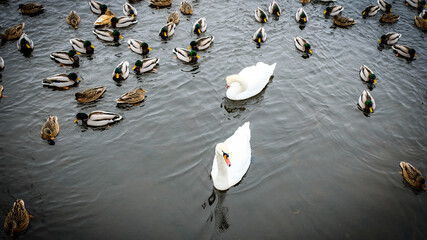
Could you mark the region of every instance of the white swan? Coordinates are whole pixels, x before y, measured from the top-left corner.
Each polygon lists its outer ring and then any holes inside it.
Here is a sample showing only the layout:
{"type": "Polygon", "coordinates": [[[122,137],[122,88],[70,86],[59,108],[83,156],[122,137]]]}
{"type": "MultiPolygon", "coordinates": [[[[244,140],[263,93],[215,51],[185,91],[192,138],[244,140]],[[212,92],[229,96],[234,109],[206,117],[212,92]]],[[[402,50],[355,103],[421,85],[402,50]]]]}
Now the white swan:
{"type": "Polygon", "coordinates": [[[211,174],[215,188],[219,190],[226,190],[238,183],[246,173],[249,167],[251,162],[250,131],[249,122],[246,122],[234,132],[235,133],[223,142],[216,145],[211,174]]]}
{"type": "Polygon", "coordinates": [[[276,64],[269,65],[262,62],[259,62],[254,66],[247,67],[242,70],[236,75],[231,75],[226,77],[227,89],[226,95],[228,99],[235,100],[243,100],[254,96],[262,91],[268,83],[270,78],[273,74],[276,64]]]}

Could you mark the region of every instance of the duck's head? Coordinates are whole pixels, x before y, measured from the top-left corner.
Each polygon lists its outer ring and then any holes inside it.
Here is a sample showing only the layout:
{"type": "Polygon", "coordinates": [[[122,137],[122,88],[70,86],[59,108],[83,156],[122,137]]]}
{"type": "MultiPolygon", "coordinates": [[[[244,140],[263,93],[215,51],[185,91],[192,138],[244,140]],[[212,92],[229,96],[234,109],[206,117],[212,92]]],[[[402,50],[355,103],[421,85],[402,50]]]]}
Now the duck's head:
{"type": "Polygon", "coordinates": [[[116,25],[118,22],[119,21],[117,17],[113,17],[112,19],[111,17],[111,25],[114,27],[116,27],[116,25]]]}
{"type": "Polygon", "coordinates": [[[104,14],[107,10],[108,12],[108,8],[107,5],[103,4],[100,6],[101,14],[104,14]]]}
{"type": "Polygon", "coordinates": [[[119,38],[123,39],[123,38],[119,32],[120,31],[114,30],[112,34],[114,38],[114,39],[116,42],[119,38]]]}
{"type": "Polygon", "coordinates": [[[388,13],[391,13],[392,11],[392,5],[388,3],[386,3],[385,9],[387,10],[384,12],[388,13]]]}
{"type": "Polygon", "coordinates": [[[427,5],[425,0],[421,0],[419,6],[422,7],[423,7],[423,6],[427,8],[427,5]]]}
{"type": "Polygon", "coordinates": [[[119,79],[119,76],[122,72],[120,68],[118,67],[116,68],[115,69],[115,73],[114,71],[115,75],[115,78],[118,79],[119,79]]]}
{"type": "Polygon", "coordinates": [[[262,32],[258,33],[256,37],[256,41],[259,43],[261,43],[262,39],[262,33],[260,33],[262,32]]]}
{"type": "Polygon", "coordinates": [[[70,57],[74,57],[74,55],[79,54],[81,53],[79,53],[74,50],[69,50],[68,53],[69,58],[70,57]]]}
{"type": "Polygon", "coordinates": [[[369,7],[368,7],[364,9],[362,13],[362,14],[364,17],[369,10],[369,7]]]}
{"type": "Polygon", "coordinates": [[[427,190],[426,186],[425,185],[425,181],[424,177],[420,176],[419,179],[420,177],[419,181],[421,185],[421,187],[423,190],[427,190]]]}
{"type": "Polygon", "coordinates": [[[88,115],[85,113],[77,113],[76,115],[76,119],[74,120],[75,124],[78,120],[86,121],[88,119],[88,115]]]}
{"type": "Polygon", "coordinates": [[[137,60],[135,63],[135,66],[131,69],[135,70],[138,66],[138,68],[142,67],[143,63],[141,60],[137,60]]]}
{"type": "Polygon", "coordinates": [[[416,52],[413,48],[410,48],[408,51],[409,54],[411,58],[417,57],[416,52]]]}
{"type": "MultiPolygon", "coordinates": [[[[218,143],[216,146],[216,153],[222,157],[222,158],[225,162],[228,167],[231,167],[231,162],[229,158],[229,153],[228,146],[224,143],[218,143]]],[[[217,161],[220,161],[222,159],[217,159],[217,161]]]]}
{"type": "Polygon", "coordinates": [[[143,50],[152,50],[148,45],[146,42],[142,42],[141,45],[140,45],[143,50]]]}
{"type": "Polygon", "coordinates": [[[311,54],[312,52],[312,51],[311,47],[309,43],[306,43],[304,44],[305,52],[307,52],[311,54]]]}
{"type": "Polygon", "coordinates": [[[197,23],[195,26],[194,31],[195,33],[200,34],[201,34],[201,29],[200,24],[197,23]]]}
{"type": "Polygon", "coordinates": [[[132,10],[134,9],[130,9],[129,13],[130,13],[133,18],[135,15],[134,11],[132,10]]]}
{"type": "Polygon", "coordinates": [[[370,81],[374,82],[376,84],[377,83],[376,80],[376,75],[374,74],[370,74],[368,77],[370,81]]]}
{"type": "Polygon", "coordinates": [[[168,34],[168,32],[167,27],[162,27],[160,34],[161,37],[163,38],[167,38],[168,34]]]}
{"type": "Polygon", "coordinates": [[[300,22],[302,23],[306,23],[307,22],[306,15],[303,11],[300,16],[300,22]]]}
{"type": "Polygon", "coordinates": [[[83,44],[85,48],[91,47],[91,48],[95,49],[95,48],[89,40],[86,40],[86,42],[85,40],[83,44]]]}
{"type": "Polygon", "coordinates": [[[331,7],[327,7],[324,12],[325,16],[326,14],[330,14],[332,10],[332,8],[331,7]]]}
{"type": "Polygon", "coordinates": [[[53,134],[51,130],[47,128],[43,129],[43,132],[45,136],[49,137],[50,140],[54,140],[53,134]]]}
{"type": "Polygon", "coordinates": [[[274,5],[273,10],[273,14],[277,14],[275,15],[280,16],[280,11],[278,5],[274,5]]]}
{"type": "Polygon", "coordinates": [[[367,100],[365,104],[366,108],[370,109],[369,110],[369,112],[371,112],[372,114],[373,110],[372,108],[373,104],[371,100],[367,100]]]}
{"type": "Polygon", "coordinates": [[[264,21],[264,23],[267,22],[267,19],[265,14],[263,13],[265,12],[261,12],[260,17],[263,23],[264,21]]]}
{"type": "Polygon", "coordinates": [[[197,58],[201,58],[200,57],[195,50],[191,50],[191,52],[189,54],[190,58],[191,56],[191,61],[197,61],[197,58]]]}
{"type": "Polygon", "coordinates": [[[23,37],[20,43],[21,47],[26,47],[27,49],[31,49],[31,46],[30,46],[28,41],[24,38],[23,37]]]}
{"type": "Polygon", "coordinates": [[[187,48],[190,49],[191,48],[193,50],[198,51],[198,45],[197,41],[191,41],[190,46],[187,48]]]}
{"type": "Polygon", "coordinates": [[[80,77],[79,79],[77,75],[78,74],[71,72],[73,73],[69,73],[67,76],[70,80],[77,81],[75,80],[81,81],[80,77]]]}
{"type": "Polygon", "coordinates": [[[379,41],[381,44],[388,42],[387,41],[387,36],[386,35],[382,35],[379,41]]]}

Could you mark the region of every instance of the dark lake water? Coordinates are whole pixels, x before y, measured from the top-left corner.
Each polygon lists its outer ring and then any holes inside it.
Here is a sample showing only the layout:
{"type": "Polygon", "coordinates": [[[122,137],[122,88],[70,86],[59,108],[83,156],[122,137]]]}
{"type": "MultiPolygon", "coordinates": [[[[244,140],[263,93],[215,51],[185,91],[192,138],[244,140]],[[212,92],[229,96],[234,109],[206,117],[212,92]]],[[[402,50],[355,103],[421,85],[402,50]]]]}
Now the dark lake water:
{"type": "MultiPolygon", "coordinates": [[[[349,29],[333,28],[332,19],[322,16],[326,5],[315,2],[304,6],[309,18],[307,26],[302,31],[295,21],[295,13],[302,4],[296,0],[278,1],[283,11],[279,19],[264,24],[268,37],[259,49],[251,36],[262,25],[254,20],[254,11],[258,6],[266,10],[270,1],[189,1],[195,10],[192,16],[182,16],[174,37],[167,41],[160,40],[158,33],[170,11],[179,10],[180,0],[175,0],[170,8],[158,9],[149,7],[147,0],[132,4],[138,9],[138,24],[120,31],[124,38],[118,47],[98,40],[92,32],[96,16],[91,13],[87,1],[38,1],[46,5],[45,13],[32,17],[21,15],[17,10],[19,2],[2,0],[0,4],[0,30],[25,21],[24,31],[36,44],[31,57],[25,57],[17,51],[16,41],[1,42],[0,53],[7,65],[0,80],[8,97],[0,99],[0,208],[3,221],[16,198],[22,198],[33,218],[27,231],[16,239],[427,239],[427,194],[415,192],[406,184],[400,174],[399,161],[408,161],[427,175],[427,113],[427,67],[426,34],[415,27],[414,20],[417,10],[404,5],[403,0],[392,1],[393,11],[402,17],[391,26],[379,23],[380,14],[363,20],[361,10],[377,1],[336,1],[345,7],[342,15],[354,18],[358,23],[349,29]],[[215,145],[227,138],[246,121],[251,121],[252,164],[241,183],[225,192],[214,191],[210,174],[215,145]],[[225,77],[259,61],[277,64],[274,77],[262,93],[248,100],[237,102],[225,99],[225,77]],[[118,84],[110,78],[114,68],[125,59],[132,65],[141,57],[126,47],[128,38],[145,40],[153,50],[149,56],[161,58],[157,72],[138,76],[132,73],[128,79],[118,84]],[[192,24],[201,17],[205,17],[208,25],[205,36],[215,35],[215,45],[201,53],[197,64],[186,64],[173,58],[172,48],[188,46],[196,37],[191,30],[192,24]],[[90,39],[96,48],[93,57],[80,56],[80,68],[62,67],[49,58],[50,52],[70,50],[69,38],[90,39]],[[376,73],[378,84],[371,92],[378,106],[370,118],[356,108],[357,99],[366,87],[359,78],[359,68],[364,63],[376,73]],[[124,120],[104,130],[86,128],[73,123],[76,113],[102,110],[116,112],[124,116],[124,120]],[[391,31],[403,34],[399,43],[413,47],[419,57],[411,62],[395,57],[391,48],[377,49],[380,35],[391,31]],[[77,86],[64,92],[42,87],[42,79],[53,74],[76,71],[83,81],[77,86]],[[117,106],[114,100],[124,93],[138,87],[147,91],[145,101],[140,105],[123,108],[117,106]],[[53,146],[40,138],[40,129],[49,115],[59,116],[60,132],[53,146]],[[107,91],[96,103],[82,104],[73,99],[75,93],[94,86],[106,86],[107,91]],[[313,55],[305,60],[295,47],[292,39],[299,34],[312,44],[313,55]],[[79,28],[75,30],[64,20],[71,9],[81,16],[79,28]]],[[[106,2],[114,13],[121,17],[123,0],[106,2]]],[[[0,237],[6,239],[6,234],[1,230],[0,237]]]]}

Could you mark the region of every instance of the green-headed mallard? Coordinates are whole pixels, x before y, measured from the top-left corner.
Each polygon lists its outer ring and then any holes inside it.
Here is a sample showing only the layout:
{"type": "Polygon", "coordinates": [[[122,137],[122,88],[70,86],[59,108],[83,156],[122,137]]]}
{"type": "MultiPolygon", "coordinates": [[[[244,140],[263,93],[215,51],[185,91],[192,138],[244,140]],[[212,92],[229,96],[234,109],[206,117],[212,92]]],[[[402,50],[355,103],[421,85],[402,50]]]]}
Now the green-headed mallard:
{"type": "Polygon", "coordinates": [[[148,54],[150,50],[152,50],[148,45],[147,43],[139,40],[133,39],[129,39],[128,41],[128,45],[130,49],[134,52],[139,54],[146,55],[148,54]]]}
{"type": "Polygon", "coordinates": [[[96,29],[92,32],[100,39],[109,42],[118,42],[120,37],[122,40],[123,38],[119,31],[115,30],[103,29],[96,29]]]}
{"type": "Polygon", "coordinates": [[[405,5],[409,5],[416,8],[420,10],[424,8],[425,7],[427,7],[426,0],[406,0],[405,5]]]}
{"type": "Polygon", "coordinates": [[[150,5],[152,5],[158,7],[166,7],[171,5],[173,1],[174,0],[149,0],[150,5]]]}
{"type": "Polygon", "coordinates": [[[76,55],[81,54],[74,50],[70,50],[67,52],[54,52],[50,54],[51,59],[60,63],[64,65],[71,65],[75,67],[78,67],[79,65],[79,57],[76,55]]]}
{"type": "Polygon", "coordinates": [[[85,113],[78,113],[76,114],[76,118],[74,122],[77,123],[79,119],[80,121],[81,119],[82,123],[88,125],[86,126],[97,127],[106,126],[108,125],[119,121],[122,120],[122,116],[116,113],[107,112],[98,110],[95,111],[93,111],[88,115],[85,113]]]}
{"type": "Polygon", "coordinates": [[[413,60],[416,56],[417,57],[416,53],[414,49],[404,45],[400,45],[396,44],[392,46],[393,52],[397,55],[395,56],[400,56],[405,58],[409,60],[413,60]]]}
{"type": "Polygon", "coordinates": [[[426,31],[427,29],[427,21],[423,19],[423,18],[419,16],[415,16],[415,22],[416,26],[422,30],[426,31]]]}
{"type": "Polygon", "coordinates": [[[151,70],[155,70],[154,67],[159,63],[159,59],[157,58],[145,58],[147,59],[137,60],[135,63],[134,67],[132,68],[135,72],[140,74],[151,71],[151,70]]]}
{"type": "Polygon", "coordinates": [[[307,14],[304,10],[303,7],[300,7],[297,11],[296,15],[295,16],[297,22],[301,24],[303,24],[307,23],[308,19],[308,15],[307,14]]]}
{"type": "Polygon", "coordinates": [[[71,73],[67,74],[65,73],[61,73],[63,74],[58,74],[51,76],[48,77],[43,80],[43,85],[45,86],[63,89],[67,89],[71,86],[77,85],[76,84],[80,81],[82,81],[78,77],[76,73],[71,73]]]}
{"type": "Polygon", "coordinates": [[[379,20],[380,22],[387,23],[394,23],[398,21],[400,17],[401,16],[394,14],[390,13],[386,13],[384,14],[383,14],[379,20]]]}
{"type": "Polygon", "coordinates": [[[41,13],[44,11],[45,7],[44,5],[35,3],[30,3],[26,4],[20,4],[18,9],[20,10],[22,14],[34,15],[37,14],[41,13]]]}
{"type": "MultiPolygon", "coordinates": [[[[259,44],[262,42],[265,42],[267,37],[267,34],[264,28],[265,27],[260,27],[254,34],[253,36],[253,40],[259,44]]],[[[196,44],[196,46],[197,48],[194,48],[192,49],[198,51],[198,48],[196,44]]],[[[193,44],[194,40],[192,43],[193,44]]]]}
{"type": "Polygon", "coordinates": [[[93,54],[95,48],[89,40],[84,40],[77,38],[72,38],[74,39],[70,39],[70,44],[71,44],[73,49],[77,52],[87,54],[93,54]]]}
{"type": "Polygon", "coordinates": [[[96,100],[106,91],[106,87],[97,87],[93,88],[89,88],[84,90],[85,91],[75,93],[75,97],[78,102],[85,103],[92,102],[96,100]]]}
{"type": "Polygon", "coordinates": [[[272,0],[272,1],[269,6],[268,9],[270,13],[274,16],[274,15],[278,17],[279,17],[281,13],[281,9],[280,7],[275,0],[272,0]]]}
{"type": "Polygon", "coordinates": [[[72,26],[76,29],[78,28],[78,24],[80,23],[80,16],[73,10],[72,9],[66,19],[67,23],[72,26]]]}
{"type": "Polygon", "coordinates": [[[365,8],[362,12],[362,16],[365,17],[370,16],[368,17],[373,16],[375,16],[380,9],[379,6],[375,5],[376,6],[369,6],[365,8]]]}
{"type": "Polygon", "coordinates": [[[207,27],[206,19],[203,17],[199,19],[193,24],[192,31],[197,34],[200,34],[206,31],[207,27]]]}
{"type": "Polygon", "coordinates": [[[43,125],[41,129],[41,139],[53,141],[56,136],[58,135],[59,131],[59,125],[58,120],[56,116],[49,116],[45,123],[43,125]]]}
{"type": "Polygon", "coordinates": [[[129,62],[127,61],[122,61],[115,69],[112,74],[112,78],[115,80],[126,80],[129,76],[129,62]]]}
{"type": "Polygon", "coordinates": [[[338,15],[334,16],[334,24],[340,27],[346,27],[351,26],[357,23],[356,22],[354,19],[353,19],[341,16],[342,15],[338,15]]]}
{"type": "Polygon", "coordinates": [[[105,14],[100,15],[94,23],[94,27],[100,27],[107,26],[111,24],[111,21],[114,16],[114,15],[111,11],[107,10],[105,14]]]}
{"type": "Polygon", "coordinates": [[[114,28],[122,28],[130,26],[137,23],[138,22],[135,18],[131,17],[123,16],[121,17],[115,17],[111,18],[111,26],[114,28]]]}
{"type": "Polygon", "coordinates": [[[392,11],[392,5],[388,3],[384,0],[377,0],[378,5],[381,10],[387,13],[393,12],[392,11]]]}
{"type": "Polygon", "coordinates": [[[335,6],[327,7],[324,12],[323,14],[325,15],[334,16],[335,16],[341,13],[344,9],[344,7],[339,5],[337,5],[335,6]]]}
{"type": "MultiPolygon", "coordinates": [[[[191,42],[189,47],[187,48],[190,49],[197,51],[204,50],[210,47],[212,43],[214,40],[214,36],[211,36],[207,37],[203,37],[199,38],[196,40],[191,42]]],[[[264,30],[263,40],[261,41],[265,41],[266,37],[266,34],[264,30]]]]}
{"type": "Polygon", "coordinates": [[[403,162],[400,162],[400,166],[402,170],[401,174],[402,174],[404,178],[410,185],[418,190],[426,190],[425,181],[425,180],[420,171],[411,165],[410,163],[401,161],[403,162]]]}
{"type": "Polygon", "coordinates": [[[29,224],[29,219],[34,217],[28,213],[25,207],[24,201],[21,199],[17,199],[14,203],[12,209],[7,215],[5,220],[4,225],[5,232],[11,236],[15,233],[21,232],[26,230],[29,224]]]}
{"type": "Polygon", "coordinates": [[[137,12],[136,8],[132,6],[132,5],[128,3],[124,3],[123,6],[123,12],[125,16],[129,16],[133,18],[137,16],[137,12]]]}
{"type": "Polygon", "coordinates": [[[401,36],[401,34],[393,32],[389,32],[381,36],[380,40],[379,38],[379,43],[382,44],[392,45],[396,44],[401,36]]]}
{"type": "Polygon", "coordinates": [[[23,33],[17,42],[17,46],[18,50],[24,53],[29,53],[33,51],[34,49],[34,44],[32,40],[24,33],[23,33]]]}
{"type": "Polygon", "coordinates": [[[182,48],[174,48],[173,51],[173,53],[175,53],[178,59],[182,60],[183,61],[188,63],[189,62],[197,62],[197,59],[200,58],[197,54],[197,52],[193,50],[190,51],[186,49],[182,48]]]}
{"type": "Polygon", "coordinates": [[[311,46],[308,41],[299,36],[297,36],[294,38],[294,42],[297,49],[308,54],[312,54],[312,51],[311,46]]]}
{"type": "Polygon", "coordinates": [[[266,23],[268,21],[268,17],[266,13],[261,9],[259,7],[255,10],[255,14],[254,15],[256,20],[261,23],[266,23]]]}
{"type": "Polygon", "coordinates": [[[171,22],[169,22],[169,23],[165,25],[161,28],[159,32],[159,37],[160,35],[162,39],[166,39],[170,37],[174,34],[174,30],[176,26],[175,23],[171,22]]]}
{"type": "Polygon", "coordinates": [[[357,105],[360,110],[367,113],[373,113],[376,107],[375,101],[371,94],[366,90],[364,90],[359,98],[358,103],[357,105]]]}
{"type": "Polygon", "coordinates": [[[146,91],[141,88],[137,88],[137,89],[130,91],[124,94],[117,99],[116,102],[120,104],[135,104],[140,102],[144,100],[145,99],[145,95],[144,94],[146,91]]]}
{"type": "Polygon", "coordinates": [[[187,15],[191,15],[193,12],[193,8],[190,3],[189,4],[186,0],[182,0],[181,4],[180,5],[180,12],[181,10],[182,14],[187,15]]]}
{"type": "Polygon", "coordinates": [[[94,14],[101,15],[106,13],[108,9],[107,5],[104,4],[98,1],[95,1],[91,0],[89,3],[91,10],[94,14]]]}
{"type": "Polygon", "coordinates": [[[360,73],[360,78],[365,82],[369,83],[373,84],[372,83],[376,84],[376,76],[371,69],[364,65],[362,65],[360,69],[359,75],[360,73]]]}
{"type": "Polygon", "coordinates": [[[22,23],[8,28],[1,34],[0,35],[0,39],[5,40],[11,40],[19,38],[22,35],[24,26],[25,24],[23,21],[22,23]]]}
{"type": "Polygon", "coordinates": [[[179,16],[178,11],[175,10],[175,11],[169,14],[167,18],[167,23],[174,22],[172,23],[178,24],[180,20],[179,16]]]}

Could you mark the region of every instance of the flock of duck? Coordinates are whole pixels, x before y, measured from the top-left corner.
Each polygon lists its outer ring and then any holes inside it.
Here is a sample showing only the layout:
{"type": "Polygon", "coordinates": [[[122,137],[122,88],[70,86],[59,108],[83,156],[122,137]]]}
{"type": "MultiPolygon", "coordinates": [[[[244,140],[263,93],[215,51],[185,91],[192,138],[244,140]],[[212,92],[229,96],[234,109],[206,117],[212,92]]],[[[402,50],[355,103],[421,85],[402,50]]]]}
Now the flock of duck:
{"type": "MultiPolygon", "coordinates": [[[[215,189],[226,190],[238,183],[246,173],[251,163],[250,128],[250,123],[246,122],[236,130],[234,134],[221,143],[216,144],[211,174],[215,189]]],[[[244,100],[259,94],[267,85],[276,67],[276,63],[270,65],[259,62],[255,65],[244,68],[237,74],[226,77],[227,90],[225,95],[232,100],[244,100]]],[[[118,29],[130,26],[137,23],[138,10],[127,2],[123,6],[123,16],[117,17],[108,8],[106,4],[93,0],[89,2],[90,10],[99,17],[95,22],[93,32],[98,39],[107,42],[117,42],[123,38],[118,29]]],[[[79,67],[79,54],[94,54],[95,48],[89,40],[74,38],[69,40],[72,49],[67,52],[52,52],[50,58],[61,65],[79,67]]],[[[159,58],[147,58],[151,49],[146,42],[135,39],[128,39],[127,43],[130,50],[144,57],[136,61],[132,69],[138,74],[156,70],[155,66],[159,63],[159,58]]],[[[21,198],[14,202],[12,209],[7,215],[4,226],[5,231],[10,234],[23,231],[27,228],[30,217],[21,198]]],[[[116,113],[97,110],[90,113],[77,113],[75,122],[81,120],[83,124],[93,127],[105,126],[122,120],[122,116],[116,113]]],[[[173,52],[177,58],[185,62],[195,62],[199,59],[198,52],[209,48],[214,40],[213,36],[199,38],[191,42],[188,48],[174,48],[173,52]]],[[[5,30],[0,36],[4,40],[18,39],[17,44],[17,49],[25,54],[31,53],[34,48],[34,42],[23,32],[24,22],[5,30]]],[[[382,35],[378,42],[383,45],[390,45],[396,55],[412,60],[416,57],[415,50],[407,46],[397,44],[401,34],[391,32],[382,35]]],[[[43,79],[43,85],[51,88],[66,89],[77,84],[80,80],[76,73],[61,73],[43,79]]],[[[400,162],[403,178],[414,188],[420,190],[426,189],[424,179],[420,171],[407,162],[400,162]]],[[[400,17],[392,13],[391,5],[384,0],[377,0],[378,5],[366,7],[362,13],[363,17],[375,16],[379,10],[385,12],[380,21],[388,23],[396,22],[400,17]]],[[[332,16],[334,24],[340,27],[346,27],[356,24],[355,20],[340,15],[344,7],[336,5],[325,8],[323,15],[332,16]]],[[[41,137],[52,144],[59,131],[59,125],[57,116],[49,116],[41,129],[41,137]]],[[[75,99],[83,104],[97,100],[106,90],[105,86],[87,89],[75,94],[75,99]]],[[[115,101],[119,104],[138,104],[144,100],[146,91],[141,88],[137,88],[122,95],[115,101]]],[[[159,30],[159,36],[165,40],[171,38],[179,21],[179,13],[175,10],[167,18],[167,23],[159,30]]],[[[374,98],[368,90],[364,90],[358,100],[357,107],[367,115],[374,112],[376,106],[374,98]]],[[[118,82],[129,78],[129,62],[123,60],[113,71],[112,78],[118,82]]],[[[370,91],[376,82],[376,77],[373,71],[363,64],[359,70],[361,80],[367,83],[370,91]]],[[[295,47],[304,53],[303,57],[308,57],[313,53],[310,43],[299,35],[294,38],[295,47]]],[[[44,11],[44,5],[31,3],[18,6],[22,14],[37,14],[44,11]]],[[[206,18],[201,18],[192,25],[192,31],[197,35],[206,32],[207,27],[206,18]]],[[[297,10],[295,18],[302,28],[308,23],[308,13],[302,7],[297,10]]],[[[259,45],[267,40],[267,34],[264,27],[260,27],[253,35],[253,40],[259,45]]],[[[271,17],[279,18],[282,10],[276,0],[272,0],[268,8],[271,17]]],[[[67,23],[77,29],[80,22],[80,17],[75,11],[71,11],[66,19],[67,23]]],[[[427,16],[425,9],[415,18],[415,23],[421,29],[426,30],[427,16]]],[[[257,22],[264,23],[268,22],[268,14],[260,8],[256,8],[254,15],[257,22]]],[[[180,7],[181,13],[185,15],[193,13],[193,7],[186,0],[182,0],[180,7]]],[[[406,0],[407,4],[417,8],[421,11],[426,4],[424,0],[406,0]]],[[[174,0],[150,0],[150,4],[159,7],[170,6],[174,0]]],[[[4,61],[0,56],[0,70],[4,70],[4,61]]],[[[4,89],[0,84],[0,98],[4,89]]],[[[311,0],[301,0],[302,3],[307,3],[311,0]]],[[[330,0],[320,2],[335,2],[330,0]]]]}

